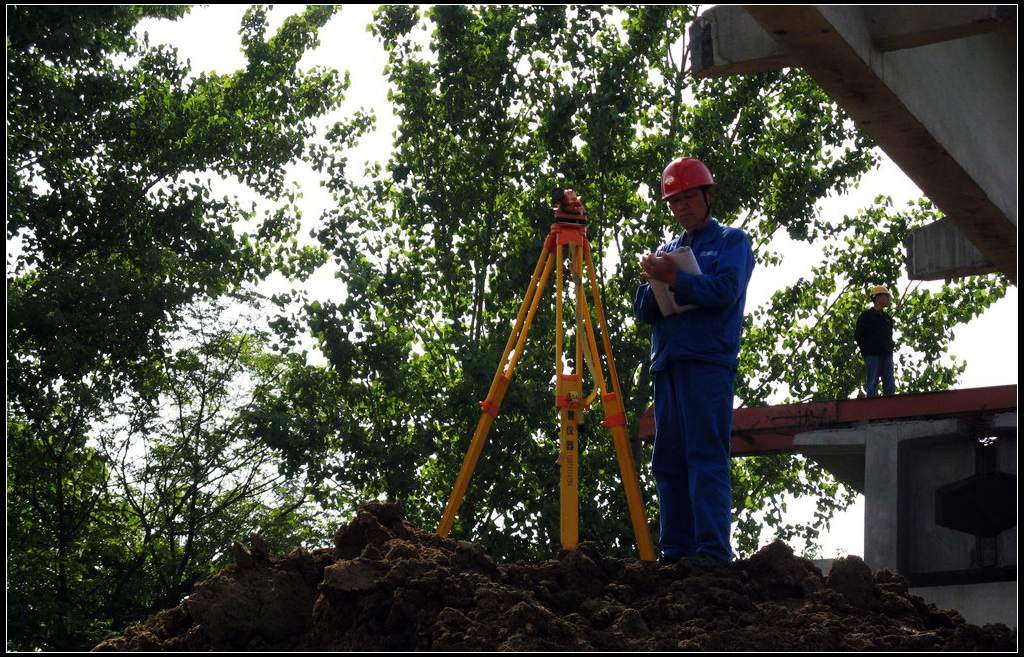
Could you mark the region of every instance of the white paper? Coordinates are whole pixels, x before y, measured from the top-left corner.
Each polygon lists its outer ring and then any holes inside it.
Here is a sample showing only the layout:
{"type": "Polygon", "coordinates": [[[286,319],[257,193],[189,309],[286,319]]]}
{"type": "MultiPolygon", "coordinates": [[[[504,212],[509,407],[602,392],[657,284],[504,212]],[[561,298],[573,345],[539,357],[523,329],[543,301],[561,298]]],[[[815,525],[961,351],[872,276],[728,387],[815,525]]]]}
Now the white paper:
{"type": "MultiPolygon", "coordinates": [[[[658,280],[651,280],[650,285],[662,315],[667,316],[680,313],[697,307],[693,305],[680,306],[675,301],[674,295],[668,284],[658,280]]],[[[691,274],[700,275],[701,271],[690,247],[682,247],[663,255],[668,258],[673,265],[676,272],[681,271],[691,274]]]]}

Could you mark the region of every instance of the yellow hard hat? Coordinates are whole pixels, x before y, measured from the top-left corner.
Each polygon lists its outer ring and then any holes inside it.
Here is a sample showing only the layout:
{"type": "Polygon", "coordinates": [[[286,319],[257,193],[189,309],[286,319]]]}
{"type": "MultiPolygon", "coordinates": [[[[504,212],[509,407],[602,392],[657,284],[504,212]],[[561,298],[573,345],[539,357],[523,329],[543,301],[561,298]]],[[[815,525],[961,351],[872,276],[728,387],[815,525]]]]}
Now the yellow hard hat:
{"type": "Polygon", "coordinates": [[[885,286],[880,285],[871,287],[869,291],[869,295],[871,299],[880,294],[892,295],[885,286]]]}

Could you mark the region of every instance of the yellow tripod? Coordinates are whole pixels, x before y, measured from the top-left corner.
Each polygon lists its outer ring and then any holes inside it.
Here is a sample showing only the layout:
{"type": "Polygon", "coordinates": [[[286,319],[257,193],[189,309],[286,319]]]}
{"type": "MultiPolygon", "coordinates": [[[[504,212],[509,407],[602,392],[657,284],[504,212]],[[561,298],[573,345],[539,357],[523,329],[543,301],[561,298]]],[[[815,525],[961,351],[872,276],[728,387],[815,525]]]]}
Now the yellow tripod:
{"type": "Polygon", "coordinates": [[[560,537],[563,549],[574,549],[578,542],[578,428],[582,423],[582,415],[596,396],[596,391],[584,400],[580,364],[586,362],[600,392],[605,418],[602,423],[611,430],[635,538],[641,558],[650,561],[655,557],[633,458],[625,428],[626,419],[590,246],[586,236],[586,218],[582,204],[572,190],[556,190],[553,225],[543,247],[512,332],[507,342],[486,399],[480,403],[482,413],[437,531],[442,537],[449,534],[494,419],[497,415],[520,357],[543,291],[552,271],[556,269],[555,401],[560,417],[560,537]],[[575,356],[572,373],[565,374],[563,359],[563,265],[568,254],[576,298],[575,356]],[[611,391],[602,372],[601,359],[583,283],[584,263],[587,268],[588,278],[611,383],[611,391]]]}

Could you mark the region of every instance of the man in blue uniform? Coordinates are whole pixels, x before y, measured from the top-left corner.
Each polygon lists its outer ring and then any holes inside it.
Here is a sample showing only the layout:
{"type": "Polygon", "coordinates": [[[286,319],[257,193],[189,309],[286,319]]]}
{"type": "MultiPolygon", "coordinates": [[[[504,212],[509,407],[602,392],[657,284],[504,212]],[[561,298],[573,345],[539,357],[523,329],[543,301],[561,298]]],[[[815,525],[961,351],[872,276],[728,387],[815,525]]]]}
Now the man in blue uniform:
{"type": "Polygon", "coordinates": [[[709,169],[696,158],[676,158],[665,168],[662,179],[662,196],[684,233],[641,260],[643,284],[638,290],[633,311],[638,320],[652,324],[651,372],[654,376],[656,434],[652,464],[660,504],[660,545],[664,562],[689,557],[701,557],[730,562],[731,490],[729,448],[735,383],[746,290],[754,264],[750,241],[742,230],[720,225],[710,214],[716,186],[709,169]],[[677,304],[694,308],[663,317],[651,289],[650,280],[660,280],[668,285],[677,304]],[[690,246],[702,273],[694,274],[677,271],[665,253],[690,246]]]}

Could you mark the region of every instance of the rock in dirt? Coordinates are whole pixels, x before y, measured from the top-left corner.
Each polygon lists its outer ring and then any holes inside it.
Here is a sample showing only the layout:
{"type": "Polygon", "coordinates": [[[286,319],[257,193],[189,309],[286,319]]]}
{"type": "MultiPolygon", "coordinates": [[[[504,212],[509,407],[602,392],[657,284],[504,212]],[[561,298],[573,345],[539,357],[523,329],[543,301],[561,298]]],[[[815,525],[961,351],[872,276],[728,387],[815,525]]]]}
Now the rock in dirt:
{"type": "Polygon", "coordinates": [[[253,651],[308,651],[430,650],[434,651],[693,650],[739,651],[952,650],[1010,651],[1016,648],[1016,634],[1004,625],[969,626],[956,611],[942,611],[909,594],[905,579],[886,571],[874,575],[858,557],[837,560],[827,579],[810,561],[798,558],[782,542],[772,543],[749,559],[716,568],[683,561],[669,565],[606,557],[590,542],[541,563],[496,564],[478,545],[443,538],[410,526],[397,505],[377,503],[361,507],[352,521],[337,531],[334,547],[309,552],[299,548],[282,557],[271,555],[259,544],[241,552],[241,562],[200,583],[183,603],[102,642],[96,650],[253,651]]]}

